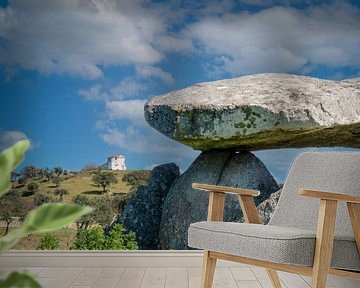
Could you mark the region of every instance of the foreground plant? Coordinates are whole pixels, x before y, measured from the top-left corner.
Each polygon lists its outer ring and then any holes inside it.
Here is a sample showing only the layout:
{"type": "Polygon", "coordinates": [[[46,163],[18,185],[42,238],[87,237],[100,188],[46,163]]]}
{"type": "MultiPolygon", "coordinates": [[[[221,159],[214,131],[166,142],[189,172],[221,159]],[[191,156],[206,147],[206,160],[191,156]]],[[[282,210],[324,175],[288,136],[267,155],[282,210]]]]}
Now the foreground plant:
{"type": "MultiPolygon", "coordinates": [[[[72,223],[82,216],[90,212],[92,208],[73,204],[53,203],[55,204],[45,204],[30,212],[25,219],[22,226],[9,232],[6,236],[0,238],[0,252],[8,249],[12,247],[18,242],[21,237],[31,234],[54,231],[72,223]]],[[[18,142],[11,147],[3,151],[0,155],[0,197],[10,190],[11,184],[10,180],[11,173],[21,162],[23,160],[25,151],[29,148],[30,144],[29,140],[23,140],[18,142]]],[[[27,272],[13,272],[5,279],[0,281],[0,288],[11,287],[18,287],[41,288],[40,284],[27,272]]]]}

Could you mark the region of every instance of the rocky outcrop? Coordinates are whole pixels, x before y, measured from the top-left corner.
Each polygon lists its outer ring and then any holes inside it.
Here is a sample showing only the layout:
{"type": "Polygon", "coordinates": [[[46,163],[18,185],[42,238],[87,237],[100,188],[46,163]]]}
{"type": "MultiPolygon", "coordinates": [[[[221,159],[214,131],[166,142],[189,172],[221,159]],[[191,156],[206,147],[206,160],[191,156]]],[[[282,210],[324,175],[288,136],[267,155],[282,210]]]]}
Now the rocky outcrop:
{"type": "Polygon", "coordinates": [[[164,199],[166,197],[170,187],[174,181],[179,175],[179,169],[177,165],[173,163],[157,166],[151,171],[148,185],[140,187],[134,194],[125,208],[119,220],[119,222],[123,224],[125,228],[136,233],[136,238],[139,245],[139,249],[158,249],[158,237],[164,199]]]}
{"type": "MultiPolygon", "coordinates": [[[[238,153],[233,151],[210,151],[201,153],[198,157],[184,173],[174,181],[166,198],[164,203],[159,235],[160,243],[160,249],[187,249],[187,231],[190,223],[206,220],[208,205],[209,192],[196,190],[191,188],[191,184],[195,182],[229,186],[260,190],[261,195],[255,199],[256,203],[260,203],[269,197],[271,193],[277,191],[279,188],[276,182],[264,165],[256,156],[249,152],[243,151],[238,153]]],[[[225,213],[224,217],[225,221],[239,221],[242,215],[237,198],[233,195],[226,195],[225,213]]]]}
{"type": "Polygon", "coordinates": [[[304,147],[315,146],[340,146],[360,148],[360,78],[341,81],[334,81],[294,75],[272,73],[248,76],[199,84],[154,98],[148,101],[145,106],[145,118],[152,127],[171,138],[199,150],[221,149],[254,150],[276,148],[304,147]]]}
{"type": "MultiPolygon", "coordinates": [[[[275,211],[275,209],[279,200],[282,190],[281,188],[280,190],[271,194],[269,198],[264,201],[257,206],[257,212],[260,218],[261,223],[266,225],[267,224],[268,224],[275,211]]],[[[245,222],[243,216],[240,222],[245,222]]]]}
{"type": "Polygon", "coordinates": [[[261,223],[266,224],[264,225],[268,224],[271,218],[274,213],[278,202],[281,195],[282,189],[280,189],[280,190],[272,194],[271,195],[271,196],[260,204],[257,208],[258,213],[260,217],[261,223]]]}

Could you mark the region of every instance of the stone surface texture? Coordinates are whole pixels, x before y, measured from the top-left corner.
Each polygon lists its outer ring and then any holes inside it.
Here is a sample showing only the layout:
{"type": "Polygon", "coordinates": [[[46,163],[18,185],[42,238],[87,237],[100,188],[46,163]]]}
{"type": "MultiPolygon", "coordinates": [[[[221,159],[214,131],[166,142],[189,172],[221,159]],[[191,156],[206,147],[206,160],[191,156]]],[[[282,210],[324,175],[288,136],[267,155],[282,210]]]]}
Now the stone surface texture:
{"type": "MultiPolygon", "coordinates": [[[[280,190],[271,194],[269,198],[264,201],[257,206],[257,211],[260,218],[261,223],[267,225],[275,211],[278,202],[281,195],[282,189],[280,189],[280,190]]],[[[241,222],[245,222],[244,218],[243,217],[240,221],[241,222]]]]}
{"type": "MultiPolygon", "coordinates": [[[[279,190],[279,186],[261,161],[250,152],[243,151],[238,153],[233,151],[208,151],[200,154],[196,160],[191,165],[180,177],[175,180],[168,193],[164,203],[159,235],[160,245],[160,249],[187,249],[187,233],[190,223],[206,220],[207,216],[209,193],[205,191],[196,190],[191,188],[192,183],[196,182],[201,183],[230,186],[260,190],[261,195],[255,198],[256,203],[259,204],[269,197],[271,193],[279,190]]],[[[225,205],[225,221],[240,221],[242,214],[236,195],[227,195],[225,205]]]]}
{"type": "Polygon", "coordinates": [[[336,146],[355,147],[360,148],[360,78],[339,81],[325,80],[302,76],[274,73],[268,73],[197,84],[190,87],[153,98],[145,104],[145,118],[152,127],[171,138],[199,150],[223,149],[230,148],[238,150],[254,150],[275,148],[336,146]]]}
{"type": "Polygon", "coordinates": [[[158,249],[158,237],[163,205],[164,200],[173,182],[180,174],[178,166],[173,163],[156,166],[151,172],[148,185],[146,186],[139,187],[127,204],[121,216],[118,221],[123,224],[125,228],[136,233],[136,238],[139,245],[139,249],[151,250],[152,249],[158,249]]]}

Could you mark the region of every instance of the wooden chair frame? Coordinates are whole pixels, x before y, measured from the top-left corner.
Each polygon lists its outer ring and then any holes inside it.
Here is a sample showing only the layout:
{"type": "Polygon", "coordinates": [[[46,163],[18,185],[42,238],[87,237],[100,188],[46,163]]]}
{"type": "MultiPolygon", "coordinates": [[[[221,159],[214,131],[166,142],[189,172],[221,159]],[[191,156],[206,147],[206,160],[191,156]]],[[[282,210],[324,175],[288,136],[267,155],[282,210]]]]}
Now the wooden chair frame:
{"type": "MultiPolygon", "coordinates": [[[[203,258],[203,267],[201,284],[201,288],[211,288],[213,281],[217,259],[231,261],[265,268],[274,288],[281,288],[281,284],[276,270],[281,271],[299,274],[301,275],[312,276],[312,288],[325,288],[327,281],[328,274],[359,280],[360,280],[360,272],[356,272],[336,269],[330,267],[332,256],[337,207],[339,201],[346,202],[358,250],[360,256],[360,196],[358,196],[312,190],[299,189],[299,194],[303,196],[313,197],[320,200],[315,249],[313,266],[304,266],[289,264],[284,264],[249,258],[205,250],[203,258]]],[[[237,194],[244,216],[246,223],[260,224],[260,220],[252,197],[260,195],[259,191],[212,185],[193,183],[192,188],[210,192],[208,212],[208,221],[223,221],[224,205],[225,193],[237,194]]]]}

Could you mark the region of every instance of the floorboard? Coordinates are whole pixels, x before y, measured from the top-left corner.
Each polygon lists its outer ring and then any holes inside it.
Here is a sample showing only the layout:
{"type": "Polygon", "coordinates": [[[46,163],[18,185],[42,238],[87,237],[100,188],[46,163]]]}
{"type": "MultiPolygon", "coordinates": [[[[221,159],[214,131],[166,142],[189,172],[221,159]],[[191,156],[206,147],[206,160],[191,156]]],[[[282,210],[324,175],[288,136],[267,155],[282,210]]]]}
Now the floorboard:
{"type": "MultiPolygon", "coordinates": [[[[139,267],[95,267],[91,266],[85,267],[30,267],[26,268],[14,267],[2,267],[0,269],[6,276],[13,271],[27,271],[35,276],[43,288],[199,288],[201,280],[201,267],[191,267],[177,266],[174,262],[174,267],[161,265],[157,266],[159,262],[154,261],[153,266],[139,267]]],[[[215,274],[213,288],[273,288],[267,274],[265,269],[257,267],[252,267],[243,265],[232,266],[232,262],[227,262],[228,266],[224,264],[217,267],[215,274]]],[[[301,276],[289,273],[279,272],[282,288],[311,288],[311,277],[301,276]]],[[[352,280],[334,276],[330,276],[326,288],[360,288],[360,281],[352,280]]]]}

